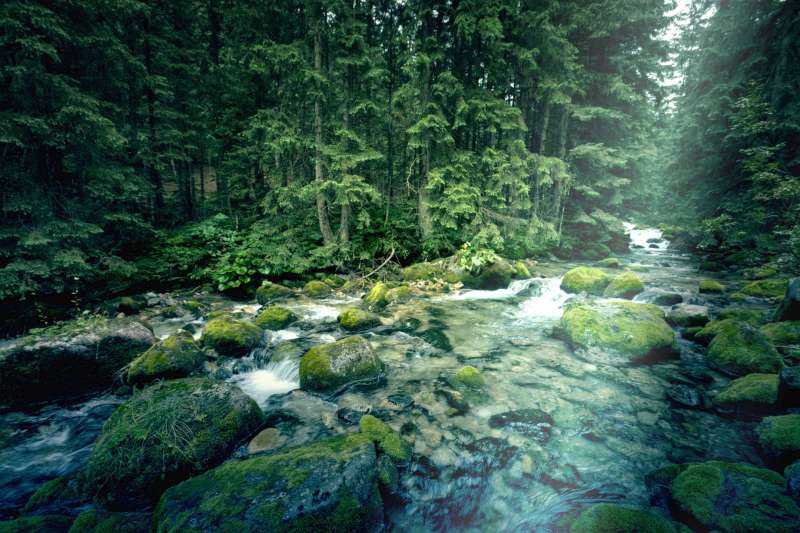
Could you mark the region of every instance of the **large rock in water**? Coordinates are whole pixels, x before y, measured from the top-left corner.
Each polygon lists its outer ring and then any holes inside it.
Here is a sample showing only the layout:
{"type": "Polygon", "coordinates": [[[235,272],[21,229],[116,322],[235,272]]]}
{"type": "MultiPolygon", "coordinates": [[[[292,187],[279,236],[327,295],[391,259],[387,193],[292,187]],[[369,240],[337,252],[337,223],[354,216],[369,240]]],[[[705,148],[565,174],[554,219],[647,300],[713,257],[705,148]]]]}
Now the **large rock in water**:
{"type": "Polygon", "coordinates": [[[657,355],[671,351],[674,341],[674,332],[665,321],[663,311],[653,304],[640,304],[629,302],[611,302],[605,304],[597,303],[592,305],[582,304],[569,306],[561,317],[560,326],[568,342],[575,348],[585,349],[596,348],[614,351],[625,356],[631,360],[641,359],[649,355],[657,355]]]}
{"type": "Polygon", "coordinates": [[[577,267],[567,272],[564,276],[561,283],[561,289],[569,293],[579,293],[584,292],[595,295],[602,295],[604,291],[611,281],[611,277],[601,270],[597,268],[589,267],[577,267]]]}
{"type": "Polygon", "coordinates": [[[350,384],[359,383],[378,384],[383,377],[384,365],[375,353],[367,340],[359,336],[351,336],[332,343],[316,345],[303,355],[299,369],[300,383],[302,388],[326,392],[333,392],[350,384]]]}
{"type": "Polygon", "coordinates": [[[383,505],[378,488],[376,451],[372,441],[364,435],[351,433],[261,457],[240,461],[231,461],[200,476],[188,480],[166,491],[154,512],[155,530],[161,533],[176,532],[245,531],[256,532],[293,532],[316,531],[351,533],[381,531],[383,527],[383,505]]]}
{"type": "Polygon", "coordinates": [[[800,414],[790,414],[779,416],[765,417],[756,429],[756,433],[759,444],[766,455],[769,462],[776,465],[785,466],[792,462],[800,459],[800,414]]]}
{"type": "Polygon", "coordinates": [[[666,320],[671,324],[682,327],[698,327],[705,326],[709,321],[709,311],[707,307],[703,306],[688,304],[680,304],[673,307],[667,314],[666,320]]]}
{"type": "Polygon", "coordinates": [[[641,280],[637,274],[629,271],[620,274],[612,279],[608,286],[604,289],[603,296],[609,298],[619,298],[632,299],[638,294],[644,291],[644,286],[641,280]]]}
{"type": "Polygon", "coordinates": [[[608,503],[599,503],[591,506],[580,513],[569,529],[569,533],[689,533],[690,530],[681,524],[669,520],[657,514],[641,510],[608,503]]]}
{"type": "Polygon", "coordinates": [[[663,492],[675,517],[695,530],[728,532],[763,531],[787,533],[797,531],[800,526],[800,509],[787,492],[785,478],[773,471],[754,467],[744,464],[710,461],[710,462],[669,466],[648,474],[648,483],[654,492],[663,492]]]}
{"type": "Polygon", "coordinates": [[[154,503],[165,489],[187,478],[215,467],[228,457],[235,447],[260,428],[265,417],[254,400],[233,385],[204,378],[188,378],[160,383],[145,389],[120,406],[104,425],[84,471],[81,475],[83,485],[99,503],[113,510],[133,510],[154,503]]]}
{"type": "Polygon", "coordinates": [[[241,357],[245,356],[258,345],[262,337],[263,333],[259,327],[252,323],[226,316],[222,316],[211,320],[207,323],[203,331],[201,340],[204,345],[214,349],[221,355],[233,357],[241,357]]]}
{"type": "Polygon", "coordinates": [[[776,312],[775,321],[800,321],[800,276],[790,280],[788,287],[781,303],[776,312]]]}
{"type": "Polygon", "coordinates": [[[134,385],[142,385],[160,379],[172,379],[186,377],[200,370],[206,358],[200,347],[194,340],[191,334],[182,331],[168,337],[150,348],[131,363],[127,373],[127,381],[134,385]]]}
{"type": "Polygon", "coordinates": [[[402,275],[405,281],[423,281],[442,280],[449,283],[462,283],[465,288],[491,290],[506,288],[516,272],[513,266],[506,260],[502,258],[498,258],[494,261],[483,266],[477,273],[471,272],[459,264],[461,256],[458,254],[451,257],[440,259],[434,261],[414,264],[402,270],[402,275]]]}
{"type": "Polygon", "coordinates": [[[56,397],[79,395],[109,385],[117,372],[157,341],[151,330],[141,323],[131,319],[109,319],[94,317],[89,319],[82,319],[37,331],[0,351],[0,402],[18,402],[35,401],[56,397]]]}
{"type": "Polygon", "coordinates": [[[738,376],[753,373],[776,373],[783,365],[782,358],[775,348],[764,335],[747,323],[733,320],[726,320],[719,323],[718,331],[709,345],[707,356],[709,362],[724,372],[738,376]]]}

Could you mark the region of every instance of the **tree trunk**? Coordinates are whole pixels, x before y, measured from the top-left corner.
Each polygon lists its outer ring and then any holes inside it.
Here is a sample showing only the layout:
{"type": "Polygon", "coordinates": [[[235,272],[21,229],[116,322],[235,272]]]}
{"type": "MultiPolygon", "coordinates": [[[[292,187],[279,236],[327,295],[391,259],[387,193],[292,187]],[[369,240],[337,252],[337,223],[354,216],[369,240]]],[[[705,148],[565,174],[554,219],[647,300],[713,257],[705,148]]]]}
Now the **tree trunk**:
{"type": "MultiPolygon", "coordinates": [[[[322,186],[323,181],[321,153],[322,137],[320,97],[316,96],[314,107],[315,152],[315,177],[318,187],[322,186]]],[[[316,195],[316,204],[318,220],[321,234],[325,245],[331,244],[334,240],[334,235],[332,231],[328,217],[327,208],[327,204],[324,192],[320,188],[316,195]]],[[[319,30],[317,29],[314,35],[314,67],[317,72],[321,71],[321,49],[319,30]]]]}
{"type": "MultiPolygon", "coordinates": [[[[147,163],[148,176],[153,189],[153,220],[157,223],[160,219],[164,206],[164,202],[162,178],[155,164],[156,145],[157,141],[155,123],[155,104],[156,100],[155,93],[152,87],[152,81],[148,79],[146,85],[146,91],[148,122],[149,161],[147,163]]],[[[153,77],[152,68],[152,53],[149,34],[150,26],[149,19],[145,19],[144,30],[146,35],[144,44],[145,66],[148,78],[153,77]]]]}

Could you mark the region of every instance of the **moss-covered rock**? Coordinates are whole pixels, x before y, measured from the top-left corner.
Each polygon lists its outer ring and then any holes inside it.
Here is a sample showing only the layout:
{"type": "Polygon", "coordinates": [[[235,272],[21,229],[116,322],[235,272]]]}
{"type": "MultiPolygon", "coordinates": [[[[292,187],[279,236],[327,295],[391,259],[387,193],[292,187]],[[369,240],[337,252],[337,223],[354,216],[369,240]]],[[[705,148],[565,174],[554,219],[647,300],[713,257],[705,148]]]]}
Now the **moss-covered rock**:
{"type": "Polygon", "coordinates": [[[603,503],[594,505],[582,511],[571,525],[569,529],[570,533],[668,533],[689,532],[688,528],[680,524],[671,521],[657,514],[639,509],[635,509],[608,503],[603,503]]]}
{"type": "Polygon", "coordinates": [[[716,320],[708,322],[703,328],[694,335],[694,341],[704,345],[709,344],[717,334],[724,330],[734,330],[740,327],[743,322],[733,319],[726,319],[722,320],[716,320]]]}
{"type": "Polygon", "coordinates": [[[150,531],[151,527],[151,515],[147,513],[119,512],[116,513],[93,509],[85,511],[78,516],[69,531],[69,533],[139,533],[150,531]]]}
{"type": "Polygon", "coordinates": [[[38,516],[28,516],[6,521],[0,521],[0,533],[67,533],[73,521],[71,517],[56,515],[40,515],[38,516]]]}
{"type": "Polygon", "coordinates": [[[688,304],[678,304],[668,311],[666,318],[670,324],[681,327],[692,327],[705,326],[709,321],[709,311],[707,307],[703,306],[688,304]]]}
{"type": "Polygon", "coordinates": [[[485,290],[494,290],[507,288],[516,272],[509,262],[504,259],[497,259],[497,260],[481,268],[479,273],[472,279],[468,279],[464,281],[464,285],[469,288],[485,290]]]}
{"type": "Polygon", "coordinates": [[[356,307],[351,307],[343,309],[337,319],[340,326],[349,331],[359,331],[369,329],[377,326],[381,324],[379,317],[373,313],[364,310],[356,307]]]}
{"type": "Polygon", "coordinates": [[[644,286],[638,275],[634,272],[626,271],[613,278],[604,291],[603,296],[607,297],[631,299],[638,294],[644,291],[644,286]]]}
{"type": "Polygon", "coordinates": [[[140,322],[130,319],[109,319],[102,317],[87,317],[43,329],[37,330],[0,350],[0,402],[16,403],[79,395],[109,386],[116,373],[154,344],[156,340],[151,330],[140,322]]]}
{"type": "Polygon", "coordinates": [[[764,418],[756,429],[756,433],[760,446],[772,463],[785,466],[794,461],[800,459],[800,414],[789,414],[764,418]]]}
{"type": "Polygon", "coordinates": [[[384,293],[384,301],[388,304],[400,303],[408,301],[413,297],[413,290],[407,285],[401,285],[396,287],[390,288],[384,293]]]}
{"type": "Polygon", "coordinates": [[[364,303],[370,308],[380,308],[386,305],[386,294],[389,288],[384,282],[377,282],[370,290],[364,298],[364,303]]]}
{"type": "Polygon", "coordinates": [[[288,299],[293,294],[292,290],[282,285],[266,281],[256,290],[256,300],[261,305],[266,305],[272,302],[288,299]]]}
{"type": "Polygon", "coordinates": [[[372,349],[368,341],[361,336],[351,336],[332,343],[317,345],[306,352],[301,360],[299,371],[301,387],[306,389],[330,392],[353,383],[361,383],[378,384],[383,377],[384,373],[384,365],[372,349]]]}
{"type": "Polygon", "coordinates": [[[160,533],[198,533],[212,531],[266,531],[280,533],[318,531],[349,533],[356,532],[376,532],[383,529],[383,505],[378,489],[376,452],[372,442],[366,435],[350,433],[311,444],[241,461],[231,461],[200,476],[188,480],[165,492],[154,513],[154,530],[160,533]]]}
{"type": "Polygon", "coordinates": [[[722,310],[719,316],[720,319],[733,319],[748,323],[756,327],[763,322],[763,316],[761,312],[757,310],[738,307],[730,307],[722,310]]]}
{"type": "Polygon", "coordinates": [[[770,323],[765,325],[760,328],[761,333],[772,343],[779,346],[794,345],[800,344],[800,321],[785,321],[781,322],[770,323]]]}
{"type": "Polygon", "coordinates": [[[721,370],[730,374],[739,376],[752,373],[776,373],[783,365],[781,356],[765,336],[757,330],[748,324],[736,321],[726,321],[717,325],[718,331],[709,345],[706,358],[712,364],[721,370]]]}
{"type": "Polygon", "coordinates": [[[361,417],[359,425],[360,432],[375,442],[380,450],[394,460],[400,462],[407,462],[411,456],[411,449],[409,445],[400,435],[384,422],[373,416],[368,414],[361,417]]]}
{"type": "Polygon", "coordinates": [[[479,370],[473,366],[468,365],[462,367],[454,374],[453,378],[456,382],[461,383],[467,386],[476,388],[484,386],[484,380],[479,370]]]}
{"type": "Polygon", "coordinates": [[[180,331],[159,342],[133,361],[129,367],[126,375],[128,383],[135,385],[142,385],[160,379],[172,379],[190,376],[201,369],[206,358],[200,347],[189,332],[180,331]]]}
{"type": "Polygon", "coordinates": [[[72,473],[50,480],[39,487],[29,498],[22,510],[23,514],[38,515],[68,515],[90,499],[85,492],[78,474],[72,473]]]}
{"type": "Polygon", "coordinates": [[[775,404],[778,396],[778,374],[762,374],[754,373],[734,380],[718,393],[713,399],[714,404],[726,408],[756,408],[766,408],[775,404]]]}
{"type": "Polygon", "coordinates": [[[567,272],[564,276],[561,283],[561,289],[570,293],[578,293],[585,292],[596,295],[602,295],[605,289],[612,280],[606,273],[599,269],[590,267],[577,267],[567,272]]]}
{"type": "Polygon", "coordinates": [[[224,316],[209,321],[203,330],[201,340],[204,345],[214,349],[221,355],[233,357],[243,357],[259,344],[263,334],[261,329],[256,325],[246,321],[224,316]]]}
{"type": "Polygon", "coordinates": [[[332,275],[325,277],[324,282],[331,287],[336,288],[342,287],[346,281],[343,277],[336,275],[332,275]]]}
{"type": "Polygon", "coordinates": [[[765,279],[751,282],[744,286],[739,292],[747,296],[769,299],[781,299],[785,295],[788,285],[788,279],[765,279]]]}
{"type": "Polygon", "coordinates": [[[303,293],[312,298],[320,298],[324,297],[328,295],[332,292],[332,287],[326,284],[325,282],[317,280],[312,280],[305,284],[303,288],[303,293]]]}
{"type": "Polygon", "coordinates": [[[708,279],[700,280],[698,289],[700,293],[709,293],[714,294],[723,293],[725,290],[724,286],[719,282],[715,280],[708,279]]]}
{"type": "Polygon", "coordinates": [[[671,351],[674,341],[674,332],[665,321],[663,311],[653,304],[640,304],[629,302],[612,302],[607,304],[588,305],[584,304],[569,306],[561,317],[560,325],[567,339],[573,347],[584,349],[597,348],[614,351],[627,356],[631,359],[637,359],[651,354],[671,351]]]}
{"type": "Polygon", "coordinates": [[[528,279],[532,277],[530,272],[526,264],[522,261],[516,261],[514,265],[514,277],[518,279],[528,279]]]}
{"type": "Polygon", "coordinates": [[[236,386],[203,378],[188,378],[158,383],[145,389],[117,408],[103,427],[82,476],[83,484],[97,502],[113,510],[135,509],[155,501],[164,489],[221,463],[235,447],[259,428],[264,420],[264,415],[256,403],[236,386]]]}
{"type": "Polygon", "coordinates": [[[609,257],[597,262],[597,267],[610,268],[621,268],[621,263],[619,259],[615,257],[609,257]]]}
{"type": "Polygon", "coordinates": [[[276,305],[271,305],[259,313],[255,320],[255,324],[260,327],[269,330],[278,330],[286,328],[287,326],[296,321],[298,317],[291,311],[284,307],[276,305]]]}
{"type": "Polygon", "coordinates": [[[411,265],[402,269],[401,274],[404,280],[409,281],[431,281],[438,278],[443,277],[443,269],[441,261],[434,262],[422,262],[411,265]]]}

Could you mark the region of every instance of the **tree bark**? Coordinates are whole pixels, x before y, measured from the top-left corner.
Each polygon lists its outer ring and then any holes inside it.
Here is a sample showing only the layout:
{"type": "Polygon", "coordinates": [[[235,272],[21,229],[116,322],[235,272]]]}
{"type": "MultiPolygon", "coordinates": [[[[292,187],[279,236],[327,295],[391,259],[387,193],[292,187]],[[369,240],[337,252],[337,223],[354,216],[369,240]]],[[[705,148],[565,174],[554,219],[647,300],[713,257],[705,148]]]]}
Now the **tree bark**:
{"type": "MultiPolygon", "coordinates": [[[[322,146],[322,134],[320,100],[319,94],[315,99],[314,108],[315,152],[315,177],[318,187],[321,187],[323,182],[321,144],[322,146]]],[[[334,235],[332,231],[328,217],[327,208],[327,204],[324,192],[320,188],[316,195],[316,204],[318,220],[321,234],[325,245],[331,244],[334,240],[334,235]]],[[[317,72],[321,72],[321,47],[319,29],[316,29],[314,36],[314,67],[317,72]]]]}

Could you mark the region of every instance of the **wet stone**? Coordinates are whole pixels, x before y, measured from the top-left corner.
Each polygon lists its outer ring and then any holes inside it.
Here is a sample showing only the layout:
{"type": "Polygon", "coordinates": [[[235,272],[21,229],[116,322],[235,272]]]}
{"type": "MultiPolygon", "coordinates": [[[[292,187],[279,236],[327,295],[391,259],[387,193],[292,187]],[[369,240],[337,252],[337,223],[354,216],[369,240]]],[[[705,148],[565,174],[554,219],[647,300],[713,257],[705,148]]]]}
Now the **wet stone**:
{"type": "Polygon", "coordinates": [[[534,408],[509,411],[494,415],[489,420],[489,426],[494,429],[503,428],[507,428],[511,430],[534,439],[543,445],[549,441],[552,428],[554,425],[554,421],[550,415],[543,411],[534,408]]]}
{"type": "Polygon", "coordinates": [[[778,401],[780,405],[787,407],[800,407],[800,366],[782,368],[779,373],[778,401]]]}
{"type": "Polygon", "coordinates": [[[685,407],[701,409],[707,406],[708,402],[704,394],[695,388],[688,385],[678,384],[680,385],[674,385],[667,389],[666,393],[671,401],[681,406],[685,407]]]}
{"type": "Polygon", "coordinates": [[[404,394],[390,394],[386,399],[391,405],[400,409],[401,410],[405,410],[409,408],[414,405],[414,401],[412,397],[404,394]]]}

